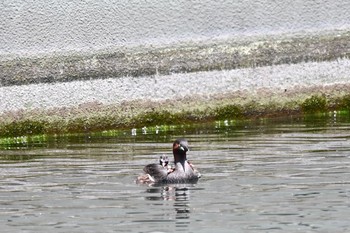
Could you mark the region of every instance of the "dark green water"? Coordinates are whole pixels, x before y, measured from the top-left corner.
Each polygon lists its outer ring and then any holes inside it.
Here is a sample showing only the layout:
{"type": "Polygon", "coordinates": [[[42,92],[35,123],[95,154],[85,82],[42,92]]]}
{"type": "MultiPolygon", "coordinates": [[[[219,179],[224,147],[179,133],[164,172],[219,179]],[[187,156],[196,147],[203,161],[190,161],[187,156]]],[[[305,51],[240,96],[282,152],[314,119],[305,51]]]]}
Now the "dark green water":
{"type": "Polygon", "coordinates": [[[349,116],[332,116],[319,118],[293,118],[262,120],[238,123],[224,122],[171,128],[166,131],[148,131],[144,135],[139,128],[136,136],[132,136],[130,131],[114,136],[93,135],[47,138],[44,142],[3,146],[0,152],[0,216],[1,232],[190,232],[348,232],[350,228],[349,216],[350,212],[350,123],[349,116]],[[194,185],[173,185],[157,187],[136,184],[134,180],[141,172],[144,165],[157,161],[158,157],[163,154],[171,154],[172,141],[178,137],[186,137],[190,144],[189,159],[195,164],[202,174],[200,181],[194,185]]]}

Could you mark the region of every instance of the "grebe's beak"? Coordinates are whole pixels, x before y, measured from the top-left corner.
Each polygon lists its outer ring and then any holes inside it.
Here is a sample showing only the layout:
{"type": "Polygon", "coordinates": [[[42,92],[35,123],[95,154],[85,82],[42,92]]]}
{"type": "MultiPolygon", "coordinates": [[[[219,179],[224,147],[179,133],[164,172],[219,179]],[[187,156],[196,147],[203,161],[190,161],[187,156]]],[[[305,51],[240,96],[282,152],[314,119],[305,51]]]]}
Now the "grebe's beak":
{"type": "Polygon", "coordinates": [[[189,151],[189,148],[185,146],[181,145],[179,145],[179,149],[185,152],[189,151]]]}

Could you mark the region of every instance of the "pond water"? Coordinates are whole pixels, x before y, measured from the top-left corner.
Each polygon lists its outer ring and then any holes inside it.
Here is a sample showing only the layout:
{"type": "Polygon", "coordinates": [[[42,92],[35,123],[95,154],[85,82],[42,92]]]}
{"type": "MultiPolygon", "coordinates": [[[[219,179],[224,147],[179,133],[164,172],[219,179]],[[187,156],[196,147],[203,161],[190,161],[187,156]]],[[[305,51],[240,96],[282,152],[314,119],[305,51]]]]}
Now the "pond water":
{"type": "Polygon", "coordinates": [[[348,116],[342,118],[332,116],[319,118],[292,118],[261,120],[236,123],[230,122],[212,123],[170,128],[166,131],[149,131],[144,135],[139,129],[136,136],[131,136],[131,130],[117,136],[91,135],[50,138],[45,142],[9,147],[0,150],[0,216],[1,232],[177,232],[279,232],[350,232],[350,121],[348,116]],[[197,184],[170,185],[154,187],[134,183],[135,179],[141,172],[144,165],[154,162],[163,154],[171,155],[172,141],[178,137],[186,137],[189,141],[190,147],[189,158],[202,173],[202,177],[197,184]]]}

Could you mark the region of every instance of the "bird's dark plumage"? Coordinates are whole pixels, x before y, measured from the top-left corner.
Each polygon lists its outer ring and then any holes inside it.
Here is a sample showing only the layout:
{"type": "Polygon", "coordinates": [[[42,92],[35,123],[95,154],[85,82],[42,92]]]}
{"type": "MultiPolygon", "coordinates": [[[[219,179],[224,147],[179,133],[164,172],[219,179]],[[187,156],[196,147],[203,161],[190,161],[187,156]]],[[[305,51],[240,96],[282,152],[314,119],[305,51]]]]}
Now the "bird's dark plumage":
{"type": "Polygon", "coordinates": [[[187,161],[187,156],[186,154],[189,150],[188,144],[187,140],[183,139],[176,139],[173,144],[173,152],[174,158],[175,168],[170,171],[169,172],[168,168],[159,164],[150,164],[145,166],[143,170],[144,170],[145,174],[138,177],[137,181],[140,183],[193,183],[197,182],[201,175],[198,171],[194,169],[192,165],[187,161]]]}

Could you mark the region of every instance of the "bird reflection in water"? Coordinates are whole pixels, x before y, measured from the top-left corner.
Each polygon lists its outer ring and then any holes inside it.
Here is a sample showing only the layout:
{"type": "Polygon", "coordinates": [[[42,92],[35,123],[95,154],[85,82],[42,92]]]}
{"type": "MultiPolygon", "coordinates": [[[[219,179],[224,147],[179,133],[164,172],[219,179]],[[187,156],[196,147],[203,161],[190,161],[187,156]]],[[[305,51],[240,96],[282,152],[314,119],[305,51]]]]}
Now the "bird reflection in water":
{"type": "Polygon", "coordinates": [[[191,188],[195,187],[195,184],[171,184],[173,185],[155,186],[150,187],[145,191],[150,194],[156,194],[152,195],[146,197],[147,200],[156,201],[174,201],[173,205],[175,212],[175,228],[181,227],[181,228],[185,227],[185,228],[189,226],[190,222],[190,213],[191,215],[190,206],[190,194],[191,188]]]}

